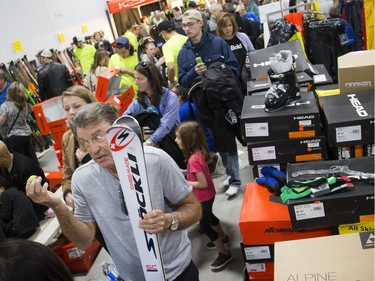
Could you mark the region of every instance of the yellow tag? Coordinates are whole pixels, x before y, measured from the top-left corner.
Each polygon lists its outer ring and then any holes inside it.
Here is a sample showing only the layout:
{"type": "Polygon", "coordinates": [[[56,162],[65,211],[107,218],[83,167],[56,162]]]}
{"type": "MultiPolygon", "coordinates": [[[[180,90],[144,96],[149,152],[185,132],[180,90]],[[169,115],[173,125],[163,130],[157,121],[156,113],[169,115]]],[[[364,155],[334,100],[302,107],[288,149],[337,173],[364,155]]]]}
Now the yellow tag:
{"type": "Polygon", "coordinates": [[[342,234],[347,234],[354,233],[365,232],[374,231],[374,221],[369,221],[365,222],[361,222],[357,223],[340,225],[339,228],[339,233],[342,234]]]}
{"type": "Polygon", "coordinates": [[[58,33],[58,38],[59,42],[63,43],[64,41],[65,43],[65,37],[63,33],[58,33]]]}
{"type": "Polygon", "coordinates": [[[22,44],[21,44],[20,40],[15,40],[17,41],[13,41],[12,44],[15,51],[16,52],[22,52],[23,50],[22,44]]]}
{"type": "Polygon", "coordinates": [[[80,26],[82,27],[82,32],[84,33],[88,33],[88,30],[87,25],[83,24],[85,25],[80,26]]]}
{"type": "Polygon", "coordinates": [[[315,90],[315,91],[318,96],[318,97],[322,97],[336,95],[340,94],[340,89],[333,89],[331,90],[315,90]]]}

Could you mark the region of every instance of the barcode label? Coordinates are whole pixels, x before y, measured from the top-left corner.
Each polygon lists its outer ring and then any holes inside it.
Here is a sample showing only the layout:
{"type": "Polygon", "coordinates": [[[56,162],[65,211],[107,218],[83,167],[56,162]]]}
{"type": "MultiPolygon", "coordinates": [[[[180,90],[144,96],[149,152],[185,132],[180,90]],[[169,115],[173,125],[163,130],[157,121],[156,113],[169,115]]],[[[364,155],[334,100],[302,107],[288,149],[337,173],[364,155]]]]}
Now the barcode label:
{"type": "Polygon", "coordinates": [[[246,266],[247,272],[266,272],[266,265],[263,261],[263,263],[248,263],[247,261],[246,266]]]}
{"type": "Polygon", "coordinates": [[[271,258],[271,254],[269,246],[259,246],[255,247],[244,247],[244,251],[246,259],[247,260],[251,261],[252,260],[265,259],[269,259],[271,258]]]}
{"type": "Polygon", "coordinates": [[[256,161],[271,160],[276,159],[276,153],[275,146],[270,146],[266,147],[262,147],[252,148],[252,152],[253,160],[256,161]]]}
{"type": "Polygon", "coordinates": [[[245,123],[245,136],[248,137],[268,137],[269,135],[268,123],[245,123]]]}
{"type": "Polygon", "coordinates": [[[316,203],[300,205],[294,206],[294,210],[296,218],[297,221],[315,218],[321,217],[325,217],[324,206],[322,202],[319,203],[316,203]]]}
{"type": "Polygon", "coordinates": [[[356,125],[354,126],[340,127],[336,128],[336,140],[339,144],[341,142],[356,141],[361,140],[361,125],[356,125]]]}
{"type": "Polygon", "coordinates": [[[314,75],[313,77],[314,83],[323,82],[327,81],[325,74],[320,74],[318,75],[314,75]]]}

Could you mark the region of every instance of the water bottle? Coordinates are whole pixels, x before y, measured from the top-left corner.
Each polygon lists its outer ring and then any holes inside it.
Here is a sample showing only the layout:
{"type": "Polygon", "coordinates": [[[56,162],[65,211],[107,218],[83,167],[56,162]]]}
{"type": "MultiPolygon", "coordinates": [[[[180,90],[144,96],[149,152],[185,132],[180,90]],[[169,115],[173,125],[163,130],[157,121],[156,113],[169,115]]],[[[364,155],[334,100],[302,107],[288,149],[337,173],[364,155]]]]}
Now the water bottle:
{"type": "Polygon", "coordinates": [[[113,263],[109,263],[105,261],[104,260],[101,264],[103,270],[103,274],[107,277],[108,280],[113,281],[124,281],[119,274],[114,264],[113,263]]]}

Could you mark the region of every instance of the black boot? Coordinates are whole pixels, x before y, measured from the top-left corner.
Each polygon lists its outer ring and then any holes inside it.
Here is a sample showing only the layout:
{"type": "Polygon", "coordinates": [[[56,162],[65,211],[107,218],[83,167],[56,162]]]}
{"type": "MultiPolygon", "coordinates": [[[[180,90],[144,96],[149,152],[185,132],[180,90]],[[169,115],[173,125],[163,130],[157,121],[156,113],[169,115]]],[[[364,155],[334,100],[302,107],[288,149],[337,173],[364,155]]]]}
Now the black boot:
{"type": "Polygon", "coordinates": [[[267,92],[265,96],[265,112],[271,112],[276,111],[282,108],[289,103],[293,101],[301,99],[300,92],[298,82],[295,72],[294,62],[294,58],[291,51],[281,51],[277,54],[275,54],[270,57],[271,67],[268,72],[270,78],[273,84],[275,83],[267,92]]]}

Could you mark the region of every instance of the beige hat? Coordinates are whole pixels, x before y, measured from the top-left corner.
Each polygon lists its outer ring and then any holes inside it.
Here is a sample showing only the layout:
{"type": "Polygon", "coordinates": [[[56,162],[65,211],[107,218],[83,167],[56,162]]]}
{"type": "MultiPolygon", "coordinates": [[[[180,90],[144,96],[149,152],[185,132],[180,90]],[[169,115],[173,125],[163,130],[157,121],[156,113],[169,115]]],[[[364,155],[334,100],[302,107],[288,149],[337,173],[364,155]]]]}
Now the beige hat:
{"type": "Polygon", "coordinates": [[[52,54],[50,50],[46,49],[45,49],[40,53],[40,57],[42,57],[51,58],[52,56],[52,54]]]}
{"type": "Polygon", "coordinates": [[[182,18],[185,19],[193,19],[202,21],[203,20],[202,17],[201,12],[197,10],[188,10],[183,14],[182,18]]]}

